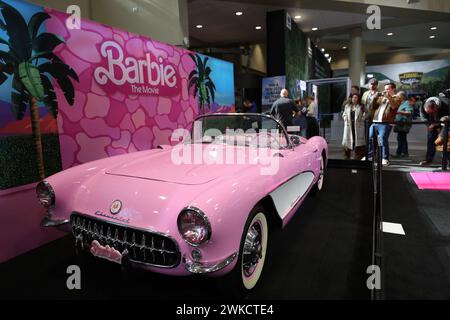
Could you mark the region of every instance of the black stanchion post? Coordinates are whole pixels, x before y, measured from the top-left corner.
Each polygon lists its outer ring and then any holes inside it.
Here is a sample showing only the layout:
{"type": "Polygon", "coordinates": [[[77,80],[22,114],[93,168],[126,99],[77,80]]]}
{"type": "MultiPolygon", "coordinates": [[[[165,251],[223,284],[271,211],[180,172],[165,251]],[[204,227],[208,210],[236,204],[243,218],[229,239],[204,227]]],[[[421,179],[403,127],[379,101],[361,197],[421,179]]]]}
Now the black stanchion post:
{"type": "Polygon", "coordinates": [[[379,143],[377,150],[378,157],[377,155],[378,168],[377,172],[378,176],[378,206],[376,231],[377,233],[377,251],[376,255],[377,259],[376,264],[380,268],[381,272],[381,289],[376,289],[376,300],[382,300],[383,298],[384,279],[383,256],[383,199],[382,176],[383,167],[382,164],[382,147],[379,143]]]}
{"type": "Polygon", "coordinates": [[[381,289],[376,288],[371,291],[371,300],[383,300],[383,293],[384,283],[382,254],[383,252],[382,240],[383,234],[382,224],[383,219],[382,206],[382,146],[378,144],[378,142],[373,141],[373,149],[374,151],[372,164],[373,174],[374,202],[373,223],[372,264],[379,267],[381,271],[381,289]]]}
{"type": "Polygon", "coordinates": [[[442,171],[447,171],[448,169],[448,162],[449,158],[448,151],[449,153],[448,146],[448,137],[450,121],[448,121],[448,120],[444,122],[444,126],[442,130],[442,132],[444,136],[443,152],[442,159],[442,171]]]}
{"type": "MultiPolygon", "coordinates": [[[[369,135],[370,131],[370,124],[369,120],[366,119],[365,122],[365,132],[366,146],[367,146],[365,151],[366,155],[365,155],[367,160],[369,157],[369,149],[370,139],[369,135]]],[[[374,149],[372,148],[372,150],[376,150],[374,149]]]]}

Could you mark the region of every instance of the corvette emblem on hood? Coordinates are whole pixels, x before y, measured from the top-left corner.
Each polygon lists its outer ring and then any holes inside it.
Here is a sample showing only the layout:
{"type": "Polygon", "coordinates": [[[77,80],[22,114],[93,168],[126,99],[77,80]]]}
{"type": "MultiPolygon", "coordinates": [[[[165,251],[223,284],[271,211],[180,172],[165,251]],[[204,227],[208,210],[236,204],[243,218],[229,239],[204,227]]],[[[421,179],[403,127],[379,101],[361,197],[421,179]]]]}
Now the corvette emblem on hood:
{"type": "Polygon", "coordinates": [[[113,214],[117,214],[121,211],[122,207],[122,202],[119,200],[117,200],[113,202],[110,208],[110,212],[113,214]]]}

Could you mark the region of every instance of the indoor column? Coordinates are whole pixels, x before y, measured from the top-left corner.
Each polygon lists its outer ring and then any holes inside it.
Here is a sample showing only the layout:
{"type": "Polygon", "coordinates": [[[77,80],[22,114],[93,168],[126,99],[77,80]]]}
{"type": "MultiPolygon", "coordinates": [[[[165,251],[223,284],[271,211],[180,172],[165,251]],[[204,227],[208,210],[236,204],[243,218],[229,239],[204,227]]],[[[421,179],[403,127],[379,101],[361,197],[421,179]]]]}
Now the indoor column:
{"type": "Polygon", "coordinates": [[[351,38],[349,52],[349,65],[350,63],[349,77],[351,78],[353,85],[362,86],[365,82],[365,68],[366,62],[365,51],[363,46],[362,35],[362,28],[356,28],[351,31],[351,38]]]}

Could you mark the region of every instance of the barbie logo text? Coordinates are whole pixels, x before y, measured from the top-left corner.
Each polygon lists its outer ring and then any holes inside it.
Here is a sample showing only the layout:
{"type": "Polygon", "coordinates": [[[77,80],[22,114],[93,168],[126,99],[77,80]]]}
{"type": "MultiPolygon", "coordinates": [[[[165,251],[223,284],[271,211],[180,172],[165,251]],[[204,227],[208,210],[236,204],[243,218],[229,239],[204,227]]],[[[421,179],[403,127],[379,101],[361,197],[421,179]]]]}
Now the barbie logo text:
{"type": "Polygon", "coordinates": [[[122,86],[128,83],[131,85],[128,89],[132,94],[163,94],[170,95],[170,91],[177,88],[178,78],[174,67],[170,64],[166,64],[161,57],[157,58],[148,53],[145,54],[145,59],[139,60],[134,57],[125,57],[124,52],[121,46],[115,42],[111,41],[107,41],[101,45],[101,55],[107,59],[107,67],[99,67],[95,70],[94,77],[98,84],[105,86],[110,82],[116,86],[122,86]]]}

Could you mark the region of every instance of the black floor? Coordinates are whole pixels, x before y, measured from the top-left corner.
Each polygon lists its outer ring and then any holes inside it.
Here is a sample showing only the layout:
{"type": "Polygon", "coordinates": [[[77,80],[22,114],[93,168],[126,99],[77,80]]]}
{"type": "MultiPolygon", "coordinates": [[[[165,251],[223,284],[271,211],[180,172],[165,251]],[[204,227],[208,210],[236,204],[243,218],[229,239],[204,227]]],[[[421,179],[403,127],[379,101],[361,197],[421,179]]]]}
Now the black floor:
{"type": "Polygon", "coordinates": [[[450,299],[450,192],[438,191],[420,191],[407,173],[389,172],[384,172],[383,176],[384,196],[384,221],[402,224],[407,236],[385,234],[383,238],[384,256],[385,284],[384,293],[385,299],[450,299]]]}
{"type": "MultiPolygon", "coordinates": [[[[355,173],[348,169],[328,169],[325,189],[318,195],[309,197],[286,229],[276,235],[271,243],[271,248],[260,284],[249,298],[254,299],[370,299],[370,293],[365,285],[368,275],[364,272],[371,263],[372,220],[372,191],[370,171],[362,170],[355,173]]],[[[69,265],[76,264],[71,237],[66,237],[8,262],[0,265],[0,299],[174,299],[178,300],[195,299],[209,300],[222,298],[213,281],[207,278],[177,278],[139,272],[129,279],[121,275],[119,266],[95,260],[82,267],[82,290],[73,292],[66,289],[66,270],[69,265]]]]}

